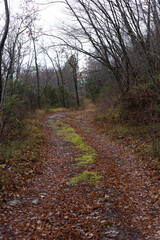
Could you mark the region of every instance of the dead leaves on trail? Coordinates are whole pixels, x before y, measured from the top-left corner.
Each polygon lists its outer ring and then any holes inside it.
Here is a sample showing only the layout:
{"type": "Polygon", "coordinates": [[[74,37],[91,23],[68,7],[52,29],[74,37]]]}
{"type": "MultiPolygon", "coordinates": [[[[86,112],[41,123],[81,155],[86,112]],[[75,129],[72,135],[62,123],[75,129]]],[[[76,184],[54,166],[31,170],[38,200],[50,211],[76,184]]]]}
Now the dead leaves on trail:
{"type": "MultiPolygon", "coordinates": [[[[73,144],[73,147],[78,148],[81,152],[81,156],[75,158],[76,164],[78,166],[84,166],[88,164],[92,164],[93,163],[95,158],[97,155],[95,150],[90,146],[86,144],[85,143],[81,137],[75,132],[73,128],[69,127],[68,125],[63,123],[63,122],[58,121],[54,124],[51,124],[51,126],[53,126],[56,131],[57,134],[62,137],[65,141],[73,144]]],[[[98,173],[94,172],[83,171],[83,172],[79,174],[79,175],[72,178],[69,183],[71,184],[75,184],[81,182],[86,182],[91,183],[98,184],[98,180],[102,177],[98,173]]]]}
{"type": "Polygon", "coordinates": [[[6,198],[1,207],[0,234],[0,239],[24,239],[71,240],[88,239],[97,240],[101,239],[128,240],[160,239],[159,220],[159,185],[156,179],[153,180],[151,171],[143,166],[142,160],[128,153],[119,145],[114,143],[98,131],[92,121],[94,111],[72,111],[74,112],[56,113],[51,113],[49,117],[45,119],[45,143],[42,151],[43,159],[43,163],[41,163],[41,175],[35,175],[35,178],[28,178],[25,185],[18,191],[12,194],[12,199],[6,198]],[[88,146],[85,150],[77,146],[75,142],[70,141],[66,141],[64,134],[60,134],[54,129],[47,124],[49,123],[54,124],[59,121],[70,127],[70,131],[76,133],[82,145],[88,146]],[[75,160],[84,156],[92,148],[96,154],[94,161],[84,165],[76,165],[75,160]],[[90,184],[94,177],[98,180],[99,184],[90,184]],[[73,179],[76,181],[73,185],[68,183],[73,179]],[[86,177],[86,181],[82,180],[86,177]]]}

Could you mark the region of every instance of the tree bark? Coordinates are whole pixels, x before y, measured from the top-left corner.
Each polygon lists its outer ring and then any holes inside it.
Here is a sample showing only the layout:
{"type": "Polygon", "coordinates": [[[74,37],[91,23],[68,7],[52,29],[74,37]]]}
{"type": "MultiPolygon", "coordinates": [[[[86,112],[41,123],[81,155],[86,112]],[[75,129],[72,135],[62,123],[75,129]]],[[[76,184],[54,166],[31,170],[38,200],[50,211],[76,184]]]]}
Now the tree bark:
{"type": "Polygon", "coordinates": [[[2,107],[3,103],[2,92],[3,88],[2,83],[2,58],[3,52],[5,41],[6,40],[9,28],[9,24],[10,16],[9,11],[8,4],[7,0],[4,0],[5,9],[5,13],[6,17],[4,31],[0,44],[0,107],[2,107]]]}
{"type": "Polygon", "coordinates": [[[34,37],[32,35],[32,39],[34,48],[35,61],[36,73],[37,87],[37,102],[39,108],[40,106],[40,83],[39,70],[37,58],[37,53],[35,41],[34,37]]]}

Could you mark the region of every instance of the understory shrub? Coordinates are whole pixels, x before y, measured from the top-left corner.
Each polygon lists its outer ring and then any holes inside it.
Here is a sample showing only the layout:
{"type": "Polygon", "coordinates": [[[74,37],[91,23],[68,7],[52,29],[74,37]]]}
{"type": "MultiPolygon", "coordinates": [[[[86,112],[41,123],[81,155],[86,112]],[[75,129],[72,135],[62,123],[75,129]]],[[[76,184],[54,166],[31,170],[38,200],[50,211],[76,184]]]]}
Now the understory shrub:
{"type": "Polygon", "coordinates": [[[100,99],[100,104],[97,104],[97,113],[101,115],[104,120],[109,120],[116,123],[127,123],[135,125],[143,124],[147,125],[151,123],[159,123],[160,117],[160,97],[157,92],[153,89],[149,89],[145,86],[141,86],[143,87],[138,87],[130,90],[124,95],[123,95],[119,98],[115,96],[112,96],[110,103],[106,99],[106,106],[104,106],[106,97],[100,99]]]}
{"type": "Polygon", "coordinates": [[[145,87],[147,86],[142,86],[144,87],[136,88],[131,90],[123,97],[119,103],[119,108],[121,112],[121,117],[123,121],[129,121],[133,122],[138,121],[136,122],[143,124],[141,123],[149,124],[152,122],[159,122],[160,118],[159,105],[160,107],[160,98],[158,94],[154,89],[149,89],[145,87]]]}
{"type": "MultiPolygon", "coordinates": [[[[160,156],[160,123],[159,125],[160,119],[160,96],[151,85],[147,83],[146,85],[141,86],[134,88],[130,90],[124,95],[117,99],[113,101],[108,110],[108,103],[106,100],[106,108],[104,108],[102,104],[97,105],[98,109],[94,120],[99,122],[104,129],[106,133],[112,136],[118,136],[118,139],[125,136],[131,136],[142,140],[146,142],[147,147],[145,151],[154,156],[160,156]]],[[[103,105],[105,100],[102,97],[103,105]]]]}

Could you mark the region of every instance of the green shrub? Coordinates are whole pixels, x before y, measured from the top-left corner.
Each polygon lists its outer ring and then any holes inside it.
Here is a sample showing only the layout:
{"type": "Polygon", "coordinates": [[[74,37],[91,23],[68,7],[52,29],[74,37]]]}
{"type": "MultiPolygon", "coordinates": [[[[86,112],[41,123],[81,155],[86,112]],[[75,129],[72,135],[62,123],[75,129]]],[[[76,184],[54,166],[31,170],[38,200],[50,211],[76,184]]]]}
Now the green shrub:
{"type": "Polygon", "coordinates": [[[41,89],[42,93],[43,93],[41,99],[41,106],[44,108],[53,108],[60,107],[62,106],[60,96],[59,89],[57,87],[53,87],[51,84],[47,84],[44,88],[41,89]]]}

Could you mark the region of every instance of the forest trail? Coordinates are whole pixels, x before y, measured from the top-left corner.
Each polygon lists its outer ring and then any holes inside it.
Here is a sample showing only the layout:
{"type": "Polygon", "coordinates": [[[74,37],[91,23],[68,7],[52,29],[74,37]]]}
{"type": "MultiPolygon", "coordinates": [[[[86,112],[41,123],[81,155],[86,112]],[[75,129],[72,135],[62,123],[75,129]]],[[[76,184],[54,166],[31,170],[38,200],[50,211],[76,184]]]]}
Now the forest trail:
{"type": "Polygon", "coordinates": [[[102,239],[109,240],[151,240],[160,239],[160,214],[159,183],[156,177],[152,176],[152,172],[144,165],[143,160],[139,157],[132,155],[122,147],[112,141],[100,131],[93,122],[94,109],[89,108],[85,110],[54,113],[47,115],[44,121],[44,130],[46,139],[43,151],[44,160],[42,168],[42,173],[34,178],[29,179],[26,186],[11,200],[2,204],[0,227],[0,239],[10,240],[11,239],[32,240],[36,239],[57,240],[66,240],[91,239],[98,240],[102,239]]]}

